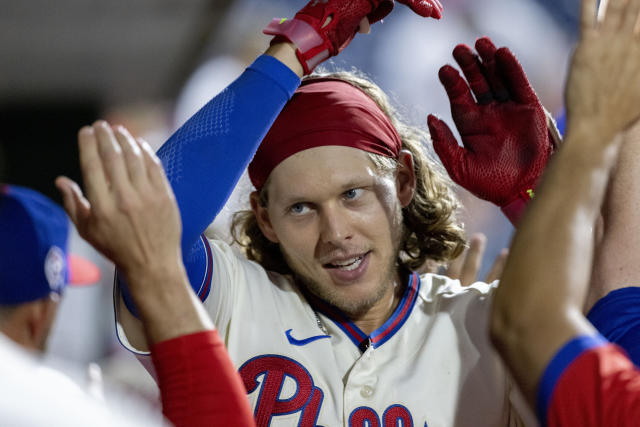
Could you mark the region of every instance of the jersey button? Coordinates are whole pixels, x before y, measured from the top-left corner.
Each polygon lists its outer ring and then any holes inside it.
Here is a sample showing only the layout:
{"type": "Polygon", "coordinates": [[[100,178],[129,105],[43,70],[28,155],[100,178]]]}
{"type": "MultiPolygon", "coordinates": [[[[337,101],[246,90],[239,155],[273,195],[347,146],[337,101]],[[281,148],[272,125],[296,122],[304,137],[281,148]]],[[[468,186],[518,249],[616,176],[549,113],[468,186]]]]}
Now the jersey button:
{"type": "Polygon", "coordinates": [[[367,385],[365,385],[361,390],[361,396],[365,398],[368,398],[372,396],[374,392],[374,390],[371,386],[367,385]]]}

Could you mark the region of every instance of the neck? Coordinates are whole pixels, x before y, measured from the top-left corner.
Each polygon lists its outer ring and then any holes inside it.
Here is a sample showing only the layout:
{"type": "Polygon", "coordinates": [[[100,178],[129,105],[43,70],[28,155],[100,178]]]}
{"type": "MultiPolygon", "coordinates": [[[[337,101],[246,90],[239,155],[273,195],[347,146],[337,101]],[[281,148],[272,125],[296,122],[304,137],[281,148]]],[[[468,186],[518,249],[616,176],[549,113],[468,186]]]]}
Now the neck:
{"type": "Polygon", "coordinates": [[[407,280],[404,274],[397,273],[394,277],[391,284],[387,287],[386,291],[380,300],[364,313],[350,319],[358,328],[368,335],[383,325],[386,320],[389,319],[397,307],[401,299],[404,292],[407,280]]]}

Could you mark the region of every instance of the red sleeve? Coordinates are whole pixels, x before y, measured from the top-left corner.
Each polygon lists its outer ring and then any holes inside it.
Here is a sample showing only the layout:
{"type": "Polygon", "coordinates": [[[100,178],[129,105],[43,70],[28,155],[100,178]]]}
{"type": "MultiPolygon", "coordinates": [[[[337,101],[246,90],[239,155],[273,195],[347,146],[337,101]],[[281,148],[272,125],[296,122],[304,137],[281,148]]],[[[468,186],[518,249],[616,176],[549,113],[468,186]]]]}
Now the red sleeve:
{"type": "Polygon", "coordinates": [[[630,361],[621,349],[612,344],[606,344],[583,351],[564,371],[559,378],[553,391],[547,414],[547,426],[552,427],[580,426],[584,427],[609,426],[623,427],[640,426],[640,372],[630,361]]]}
{"type": "Polygon", "coordinates": [[[157,374],[164,414],[176,427],[207,426],[255,426],[245,389],[216,330],[191,334],[158,343],[151,347],[152,358],[157,374]]]}

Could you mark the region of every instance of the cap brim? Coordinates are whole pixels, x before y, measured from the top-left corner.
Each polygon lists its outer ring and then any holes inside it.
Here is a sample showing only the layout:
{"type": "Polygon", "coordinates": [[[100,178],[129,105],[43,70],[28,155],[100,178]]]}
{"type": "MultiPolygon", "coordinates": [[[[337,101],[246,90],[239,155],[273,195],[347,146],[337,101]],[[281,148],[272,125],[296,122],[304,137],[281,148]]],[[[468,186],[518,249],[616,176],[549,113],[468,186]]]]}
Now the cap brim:
{"type": "Polygon", "coordinates": [[[67,260],[68,262],[69,279],[68,284],[74,286],[89,285],[100,281],[101,277],[101,270],[93,263],[86,259],[76,255],[68,254],[67,260]]]}

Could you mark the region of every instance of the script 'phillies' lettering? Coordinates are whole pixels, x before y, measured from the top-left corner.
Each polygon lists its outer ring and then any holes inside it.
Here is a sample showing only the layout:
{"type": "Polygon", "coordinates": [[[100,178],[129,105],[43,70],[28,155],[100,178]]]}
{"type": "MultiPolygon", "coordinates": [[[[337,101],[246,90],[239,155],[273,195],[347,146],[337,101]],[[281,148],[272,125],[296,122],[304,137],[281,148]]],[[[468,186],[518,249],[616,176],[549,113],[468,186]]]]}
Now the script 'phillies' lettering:
{"type": "MultiPolygon", "coordinates": [[[[254,416],[258,426],[268,426],[272,418],[281,415],[300,413],[299,427],[313,427],[317,421],[324,394],[320,388],[315,386],[312,378],[308,371],[297,361],[283,356],[275,355],[263,355],[251,359],[240,367],[239,372],[248,393],[253,393],[257,388],[261,387],[255,409],[254,416]],[[295,382],[298,387],[292,397],[280,398],[280,396],[287,376],[295,382]]],[[[379,415],[374,409],[367,407],[356,408],[349,417],[349,427],[367,426],[374,427],[413,427],[413,421],[410,413],[406,407],[396,404],[388,407],[384,412],[381,424],[379,415]]]]}
{"type": "Polygon", "coordinates": [[[300,427],[313,427],[318,416],[323,396],[322,390],[314,386],[312,378],[306,369],[297,362],[284,356],[266,355],[253,358],[246,362],[239,370],[244,385],[249,395],[259,386],[258,377],[264,375],[258,401],[254,413],[255,420],[258,426],[268,426],[272,417],[282,415],[301,412],[300,427]],[[280,395],[286,376],[291,378],[297,383],[297,389],[294,395],[287,399],[280,399],[280,395]]]}

